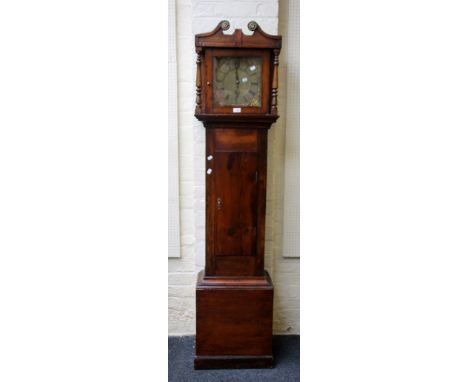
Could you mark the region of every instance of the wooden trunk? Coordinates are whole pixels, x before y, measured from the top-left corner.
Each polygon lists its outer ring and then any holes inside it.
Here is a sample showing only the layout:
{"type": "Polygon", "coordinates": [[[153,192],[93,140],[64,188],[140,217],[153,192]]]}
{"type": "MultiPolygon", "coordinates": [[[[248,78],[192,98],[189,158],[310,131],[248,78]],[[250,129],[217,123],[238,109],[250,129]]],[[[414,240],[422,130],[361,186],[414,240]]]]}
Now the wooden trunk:
{"type": "Polygon", "coordinates": [[[240,129],[227,128],[221,123],[213,123],[206,131],[206,204],[206,276],[262,276],[264,272],[263,254],[264,250],[266,177],[267,129],[248,128],[240,129]]]}

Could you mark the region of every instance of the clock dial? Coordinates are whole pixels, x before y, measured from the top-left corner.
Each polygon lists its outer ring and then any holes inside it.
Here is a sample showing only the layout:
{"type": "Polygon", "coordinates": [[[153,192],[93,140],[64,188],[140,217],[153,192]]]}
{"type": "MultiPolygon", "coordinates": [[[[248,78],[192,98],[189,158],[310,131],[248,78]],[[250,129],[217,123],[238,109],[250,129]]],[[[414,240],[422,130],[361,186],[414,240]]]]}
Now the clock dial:
{"type": "Polygon", "coordinates": [[[214,57],[214,105],[219,106],[261,107],[261,81],[262,57],[214,57]]]}

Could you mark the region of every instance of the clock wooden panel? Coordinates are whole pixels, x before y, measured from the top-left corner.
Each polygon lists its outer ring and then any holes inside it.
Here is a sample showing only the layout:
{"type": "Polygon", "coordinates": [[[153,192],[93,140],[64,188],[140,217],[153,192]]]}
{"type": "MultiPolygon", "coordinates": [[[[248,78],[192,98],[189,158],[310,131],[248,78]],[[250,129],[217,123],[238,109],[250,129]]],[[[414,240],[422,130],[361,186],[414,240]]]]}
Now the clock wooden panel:
{"type": "Polygon", "coordinates": [[[263,253],[257,239],[264,231],[264,214],[262,201],[265,193],[265,180],[262,175],[266,161],[264,147],[265,143],[264,132],[257,129],[234,129],[212,128],[207,130],[207,148],[206,152],[207,162],[206,186],[207,190],[207,244],[207,253],[206,276],[252,276],[263,274],[263,253]],[[252,259],[245,259],[249,255],[252,259]]]}
{"type": "Polygon", "coordinates": [[[217,289],[214,293],[208,288],[201,290],[197,297],[199,307],[197,311],[198,327],[201,335],[204,340],[197,343],[197,354],[204,355],[220,355],[224,356],[233,355],[272,355],[271,331],[272,319],[272,297],[273,289],[269,285],[259,288],[238,287],[229,289],[229,295],[222,289],[217,289]],[[225,304],[226,299],[231,299],[232,304],[225,304]]]}
{"type": "Polygon", "coordinates": [[[206,281],[202,274],[200,274],[198,284],[196,299],[197,308],[196,317],[197,322],[196,327],[197,336],[194,363],[196,368],[236,368],[273,367],[272,339],[271,331],[273,312],[273,287],[269,278],[260,278],[241,281],[230,280],[226,278],[219,281],[206,281]]]}
{"type": "Polygon", "coordinates": [[[256,130],[248,130],[228,129],[218,128],[214,130],[215,148],[216,152],[224,152],[222,151],[233,152],[239,151],[244,152],[257,152],[257,141],[258,136],[256,130]]]}
{"type": "Polygon", "coordinates": [[[215,244],[216,256],[254,256],[256,252],[256,238],[257,212],[256,208],[257,194],[257,153],[247,152],[215,152],[214,169],[216,201],[215,221],[216,229],[215,244]]]}
{"type": "Polygon", "coordinates": [[[240,29],[229,35],[222,32],[229,29],[229,23],[223,20],[212,32],[196,35],[195,40],[197,55],[196,100],[195,116],[205,125],[206,132],[206,259],[204,271],[200,272],[196,289],[196,356],[194,362],[196,368],[273,367],[272,343],[273,285],[268,273],[264,269],[264,259],[267,153],[268,130],[277,118],[278,57],[281,46],[281,36],[269,36],[253,21],[248,25],[253,35],[244,35],[240,29]]]}

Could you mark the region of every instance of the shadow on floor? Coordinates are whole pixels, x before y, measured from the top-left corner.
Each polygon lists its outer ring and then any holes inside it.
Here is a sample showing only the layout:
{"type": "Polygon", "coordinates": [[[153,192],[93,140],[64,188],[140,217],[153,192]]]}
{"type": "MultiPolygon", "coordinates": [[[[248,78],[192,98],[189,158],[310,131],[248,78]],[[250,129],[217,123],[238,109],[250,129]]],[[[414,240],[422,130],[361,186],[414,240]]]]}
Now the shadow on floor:
{"type": "Polygon", "coordinates": [[[169,382],[299,382],[300,337],[296,335],[289,335],[287,336],[273,336],[273,350],[275,358],[275,368],[271,369],[243,369],[221,370],[194,370],[193,365],[195,336],[169,337],[169,382]]]}

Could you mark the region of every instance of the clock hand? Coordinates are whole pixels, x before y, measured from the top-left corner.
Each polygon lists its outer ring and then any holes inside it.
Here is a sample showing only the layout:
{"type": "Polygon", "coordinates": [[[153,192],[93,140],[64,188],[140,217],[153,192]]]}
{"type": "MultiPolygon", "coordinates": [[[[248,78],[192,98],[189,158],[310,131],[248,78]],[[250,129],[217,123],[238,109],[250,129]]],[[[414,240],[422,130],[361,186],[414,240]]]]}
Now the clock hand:
{"type": "Polygon", "coordinates": [[[238,103],[239,91],[239,82],[240,84],[238,72],[239,65],[239,61],[237,60],[235,61],[236,77],[236,92],[235,90],[236,98],[236,103],[238,103]]]}

